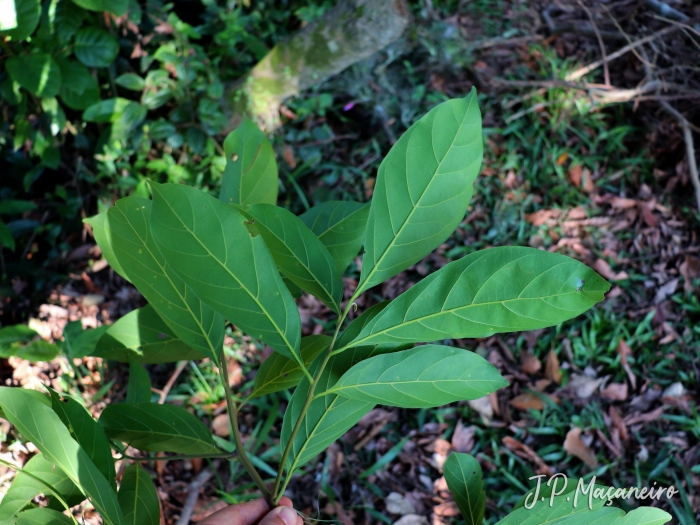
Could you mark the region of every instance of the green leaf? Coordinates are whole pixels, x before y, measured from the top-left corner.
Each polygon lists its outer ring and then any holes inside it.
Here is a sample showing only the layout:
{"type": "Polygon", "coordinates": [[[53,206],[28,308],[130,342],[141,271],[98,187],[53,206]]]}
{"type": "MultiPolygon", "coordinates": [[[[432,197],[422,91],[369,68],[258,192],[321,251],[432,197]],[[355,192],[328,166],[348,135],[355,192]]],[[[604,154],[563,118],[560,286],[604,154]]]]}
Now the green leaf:
{"type": "Polygon", "coordinates": [[[37,495],[42,494],[48,497],[49,501],[48,505],[53,508],[62,508],[61,504],[56,499],[47,485],[51,486],[70,506],[77,505],[85,499],[82,493],[63,471],[55,467],[54,463],[46,459],[40,452],[31,458],[24,466],[23,470],[37,477],[47,484],[42,483],[22,472],[18,472],[7,492],[0,503],[0,522],[11,519],[28,506],[37,495]]]}
{"type": "Polygon", "coordinates": [[[0,346],[0,357],[6,358],[12,356],[32,362],[48,362],[55,358],[61,352],[58,346],[40,339],[25,345],[20,343],[0,346]]]}
{"type": "Polygon", "coordinates": [[[365,246],[360,283],[355,295],[384,281],[422,259],[448,238],[463,219],[473,192],[473,183],[479,171],[483,154],[481,119],[474,88],[467,98],[450,100],[437,106],[408,129],[392,148],[379,167],[366,229],[365,246]]]}
{"type": "Polygon", "coordinates": [[[13,343],[26,343],[39,336],[37,332],[26,325],[20,325],[14,325],[0,328],[0,348],[13,343]]]}
{"type": "Polygon", "coordinates": [[[283,282],[262,237],[253,235],[245,225],[246,219],[231,207],[201,191],[183,185],[151,183],[154,197],[151,229],[156,242],[168,262],[203,301],[248,334],[263,341],[279,353],[299,361],[299,346],[301,334],[301,323],[297,307],[283,282]]]}
{"type": "Polygon", "coordinates": [[[90,459],[86,452],[72,437],[56,413],[48,406],[24,389],[7,387],[0,387],[0,405],[6,418],[51,461],[67,475],[91,500],[96,509],[107,523],[114,525],[124,525],[123,516],[119,507],[116,494],[105,477],[90,459]]]}
{"type": "Polygon", "coordinates": [[[4,222],[0,221],[0,248],[5,247],[11,251],[15,251],[15,242],[11,232],[7,225],[4,222]]]}
{"type": "Polygon", "coordinates": [[[131,358],[129,364],[129,378],[128,382],[126,402],[134,404],[147,403],[151,401],[152,394],[151,389],[152,387],[149,375],[143,365],[133,358],[131,358]]]}
{"type": "Polygon", "coordinates": [[[116,490],[115,471],[110,445],[101,427],[81,404],[75,400],[67,396],[61,399],[57,392],[49,388],[52,402],[52,408],[69,431],[74,440],[79,444],[112,487],[116,490]]]}
{"type": "Polygon", "coordinates": [[[282,276],[283,281],[293,298],[297,299],[303,297],[303,290],[287,278],[282,276]]]}
{"type": "Polygon", "coordinates": [[[245,205],[261,203],[276,204],[279,184],[278,179],[278,169],[273,150],[269,141],[262,131],[251,121],[244,116],[241,124],[225,138],[224,147],[226,158],[226,165],[223,176],[220,193],[220,199],[227,203],[245,205]]]}
{"type": "Polygon", "coordinates": [[[192,348],[179,339],[165,323],[151,306],[147,306],[133,311],[121,318],[109,328],[98,342],[93,355],[105,359],[112,359],[123,362],[127,362],[132,358],[142,363],[152,364],[185,360],[202,360],[206,355],[192,348]]]}
{"type": "Polygon", "coordinates": [[[181,407],[166,404],[142,403],[136,405],[123,403],[108,406],[102,413],[99,421],[108,436],[113,439],[122,441],[139,450],[159,452],[171,452],[185,454],[217,454],[221,451],[214,446],[210,430],[196,417],[181,407]]]}
{"type": "Polygon", "coordinates": [[[120,505],[125,518],[125,522],[129,525],[160,525],[160,507],[156,490],[153,482],[149,474],[137,464],[133,464],[124,471],[118,495],[120,505]]]}
{"type": "Polygon", "coordinates": [[[509,384],[498,372],[496,368],[477,354],[469,351],[438,345],[426,345],[399,352],[374,356],[355,365],[343,375],[329,392],[353,399],[387,405],[408,408],[427,408],[441,406],[455,401],[472,400],[483,397],[509,384]]]}
{"type": "Polygon", "coordinates": [[[467,525],[481,525],[483,521],[485,510],[486,497],[484,486],[482,470],[478,461],[472,456],[468,454],[452,452],[444,464],[444,476],[450,490],[467,525]]]}
{"type": "Polygon", "coordinates": [[[0,214],[21,214],[36,209],[36,205],[33,201],[21,200],[8,199],[0,202],[0,214]]]}
{"type": "Polygon", "coordinates": [[[74,45],[74,51],[75,55],[80,62],[89,67],[108,67],[116,58],[119,51],[119,45],[115,37],[105,30],[94,26],[89,26],[81,29],[76,33],[74,45]]]}
{"type": "Polygon", "coordinates": [[[640,507],[615,520],[611,525],[662,525],[672,520],[672,516],[668,513],[658,508],[652,507],[640,507]]]}
{"type": "Polygon", "coordinates": [[[102,100],[88,107],[83,113],[83,119],[87,122],[98,122],[102,123],[111,122],[117,122],[122,116],[125,109],[133,101],[123,98],[113,98],[102,100]]]}
{"type": "Polygon", "coordinates": [[[143,78],[138,75],[131,73],[126,73],[121,75],[115,79],[115,83],[127,89],[134,91],[142,91],[145,86],[145,82],[143,78]]]}
{"type": "Polygon", "coordinates": [[[255,204],[246,209],[242,213],[253,220],[246,225],[253,235],[260,233],[281,273],[301,289],[317,297],[332,310],[339,313],[343,292],[343,285],[341,275],[336,269],[335,262],[331,255],[311,230],[297,217],[288,210],[269,204],[255,204]]]}
{"type": "Polygon", "coordinates": [[[366,226],[370,208],[369,204],[364,204],[352,201],[328,201],[313,207],[299,217],[321,241],[328,250],[335,261],[338,272],[342,275],[358,254],[364,242],[366,226]]]}
{"type": "Polygon", "coordinates": [[[81,9],[70,0],[58,0],[53,20],[51,20],[50,33],[58,37],[59,43],[67,45],[76,33],[86,15],[85,11],[81,9]]]}
{"type": "MultiPolygon", "coordinates": [[[[61,60],[59,64],[61,70],[62,80],[59,96],[65,105],[74,110],[82,110],[91,107],[99,102],[99,87],[96,79],[92,76],[87,68],[78,62],[66,60],[61,60]]],[[[61,3],[65,3],[66,0],[62,0],[61,3]]]]}
{"type": "MultiPolygon", "coordinates": [[[[159,334],[174,333],[181,341],[216,361],[224,339],[224,318],[196,296],[191,285],[182,280],[176,272],[177,268],[167,260],[158,248],[156,240],[157,234],[151,235],[149,223],[152,213],[152,201],[133,196],[117,200],[117,204],[108,210],[107,235],[113,250],[125,273],[168,327],[169,331],[161,331],[155,336],[163,342],[167,340],[159,334]]],[[[143,318],[139,318],[139,335],[143,326],[149,327],[143,318]]],[[[154,331],[144,331],[152,336],[145,341],[158,342],[153,339],[154,331]]],[[[151,315],[147,318],[157,326],[161,324],[151,315]]],[[[139,361],[146,361],[136,356],[139,361]]],[[[183,359],[178,355],[177,360],[183,359]]]]}
{"type": "Polygon", "coordinates": [[[57,95],[61,86],[61,70],[50,54],[46,53],[35,53],[37,54],[13,56],[7,59],[6,65],[7,71],[12,79],[22,87],[41,98],[49,98],[57,95]]]}
{"type": "Polygon", "coordinates": [[[92,11],[96,11],[100,12],[105,11],[115,14],[117,16],[121,16],[126,13],[129,4],[128,0],[73,0],[73,2],[84,9],[92,11]]]}
{"type": "Polygon", "coordinates": [[[74,338],[66,338],[66,333],[64,329],[64,352],[68,353],[70,358],[82,358],[86,356],[94,354],[98,342],[104,334],[109,329],[109,325],[103,325],[93,329],[83,330],[74,338]]]}
{"type": "Polygon", "coordinates": [[[68,516],[56,510],[45,508],[35,508],[22,512],[18,517],[16,523],[18,525],[74,525],[75,522],[68,516]]]}
{"type": "MultiPolygon", "coordinates": [[[[273,353],[262,363],[255,376],[254,387],[250,397],[254,398],[291,388],[297,385],[304,376],[298,364],[294,361],[277,353],[273,353]]],[[[301,358],[307,367],[330,345],[331,337],[324,335],[312,335],[301,339],[300,350],[301,358]]]]}
{"type": "MultiPolygon", "coordinates": [[[[3,32],[0,38],[4,38],[8,36],[14,41],[22,41],[29,37],[37,27],[39,23],[41,15],[41,5],[39,0],[14,0],[14,7],[16,19],[14,26],[10,23],[6,24],[14,28],[3,32]]],[[[5,4],[2,9],[8,9],[9,6],[5,4]]],[[[10,0],[10,4],[13,4],[12,0],[10,0]]]]}
{"type": "Polygon", "coordinates": [[[452,338],[481,338],[504,332],[533,330],[555,325],[581,314],[603,299],[610,285],[584,264],[565,256],[531,248],[517,247],[500,247],[480,251],[448,264],[401,295],[365,326],[351,345],[374,343],[405,342],[426,342],[452,338]]]}
{"type": "Polygon", "coordinates": [[[126,280],[129,281],[120,264],[115,254],[107,233],[107,212],[103,212],[99,214],[82,221],[91,226],[94,237],[102,254],[105,258],[113,270],[126,280]]]}

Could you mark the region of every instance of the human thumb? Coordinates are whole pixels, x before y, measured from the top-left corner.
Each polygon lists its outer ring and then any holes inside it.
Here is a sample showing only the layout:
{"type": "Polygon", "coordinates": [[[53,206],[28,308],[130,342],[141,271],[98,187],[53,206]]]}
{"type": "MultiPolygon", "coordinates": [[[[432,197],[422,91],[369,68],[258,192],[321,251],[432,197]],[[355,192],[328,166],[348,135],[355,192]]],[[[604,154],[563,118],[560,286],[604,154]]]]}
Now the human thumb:
{"type": "Polygon", "coordinates": [[[297,513],[291,507],[283,506],[279,506],[268,513],[259,523],[259,525],[297,525],[297,513]]]}

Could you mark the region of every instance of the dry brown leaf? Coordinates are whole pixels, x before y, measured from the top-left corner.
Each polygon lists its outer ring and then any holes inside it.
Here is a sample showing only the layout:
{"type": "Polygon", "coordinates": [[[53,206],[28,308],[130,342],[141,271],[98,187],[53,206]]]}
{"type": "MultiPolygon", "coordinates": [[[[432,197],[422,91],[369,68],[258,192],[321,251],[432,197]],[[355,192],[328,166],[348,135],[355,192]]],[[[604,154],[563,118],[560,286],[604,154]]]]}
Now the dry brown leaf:
{"type": "Polygon", "coordinates": [[[595,271],[608,280],[616,281],[626,279],[628,278],[628,274],[624,271],[616,273],[612,270],[609,264],[603,259],[597,259],[592,266],[595,271]]]}
{"type": "Polygon", "coordinates": [[[624,418],[624,421],[627,426],[631,426],[635,424],[642,423],[657,421],[663,413],[665,406],[661,406],[656,409],[650,412],[641,414],[636,414],[630,415],[624,418]]]}
{"type": "Polygon", "coordinates": [[[572,183],[577,187],[581,187],[582,178],[583,174],[583,167],[577,164],[569,167],[569,177],[572,183]]]}
{"type": "Polygon", "coordinates": [[[616,209],[619,209],[623,210],[632,208],[636,206],[637,202],[635,199],[618,197],[614,197],[610,202],[611,206],[616,209]]]}
{"type": "Polygon", "coordinates": [[[593,468],[597,466],[597,459],[595,453],[589,446],[585,444],[581,437],[582,430],[576,427],[570,430],[567,434],[563,447],[567,453],[580,459],[588,465],[593,468]]]}
{"type": "Polygon", "coordinates": [[[686,253],[685,260],[679,265],[679,271],[684,279],[684,288],[686,292],[691,292],[693,288],[693,281],[700,276],[700,257],[696,257],[686,253]]]}
{"type": "Polygon", "coordinates": [[[460,512],[457,505],[454,501],[450,501],[433,507],[433,511],[437,516],[444,517],[450,517],[459,516],[460,512]]]}
{"type": "Polygon", "coordinates": [[[567,214],[567,220],[582,220],[587,218],[587,213],[584,208],[580,206],[576,206],[570,210],[567,214]]]}
{"type": "Polygon", "coordinates": [[[560,368],[560,363],[555,351],[553,349],[548,352],[545,364],[545,370],[544,374],[545,378],[551,380],[557,384],[561,384],[562,378],[562,374],[560,368]]]}
{"type": "Polygon", "coordinates": [[[473,448],[475,441],[474,439],[476,427],[472,425],[465,427],[462,422],[462,420],[459,420],[455,428],[451,441],[452,449],[457,452],[464,453],[469,453],[473,448]]]}
{"type": "Polygon", "coordinates": [[[581,399],[589,399],[602,382],[602,378],[594,378],[584,374],[572,374],[570,382],[567,384],[567,388],[574,392],[577,397],[581,399]]]}
{"type": "Polygon", "coordinates": [[[469,406],[480,414],[484,417],[489,419],[492,418],[494,413],[493,408],[488,396],[483,397],[475,400],[468,401],[469,406]]]}
{"type": "Polygon", "coordinates": [[[626,441],[628,438],[628,433],[627,426],[618,412],[612,404],[609,408],[609,414],[611,421],[615,428],[617,430],[622,441],[626,441]]]}
{"type": "Polygon", "coordinates": [[[632,354],[631,348],[629,346],[624,340],[620,340],[619,345],[618,343],[617,351],[620,356],[620,361],[623,368],[627,374],[629,380],[632,388],[632,390],[636,390],[636,377],[633,373],[626,358],[632,354]]]}
{"type": "Polygon", "coordinates": [[[229,419],[227,414],[220,414],[213,419],[212,425],[212,429],[214,433],[218,436],[223,437],[228,437],[230,434],[230,428],[229,419]]]}
{"type": "Polygon", "coordinates": [[[534,394],[529,392],[526,392],[510,400],[509,404],[517,409],[525,411],[530,409],[539,410],[544,410],[544,404],[541,398],[534,394]]]}
{"type": "Polygon", "coordinates": [[[627,399],[628,393],[628,388],[626,383],[611,383],[601,390],[601,396],[606,399],[613,401],[623,401],[627,399]]]}
{"type": "Polygon", "coordinates": [[[558,218],[561,214],[561,210],[555,209],[546,210],[542,209],[530,214],[525,214],[525,220],[535,226],[540,226],[544,224],[549,220],[558,218]]]}
{"type": "Polygon", "coordinates": [[[521,442],[509,436],[505,436],[502,441],[506,447],[520,457],[530,461],[538,467],[536,473],[539,474],[543,474],[550,477],[553,475],[552,469],[542,460],[537,453],[528,446],[521,442]]]}
{"type": "Polygon", "coordinates": [[[286,162],[291,169],[295,168],[297,163],[295,157],[294,152],[291,146],[285,144],[283,147],[283,156],[286,162]]]}
{"type": "Polygon", "coordinates": [[[569,156],[570,155],[566,152],[563,152],[557,157],[556,164],[559,166],[563,165],[567,160],[569,156]]]}
{"type": "Polygon", "coordinates": [[[532,375],[536,374],[542,367],[540,360],[536,357],[529,351],[521,352],[521,371],[527,374],[532,375]]]}

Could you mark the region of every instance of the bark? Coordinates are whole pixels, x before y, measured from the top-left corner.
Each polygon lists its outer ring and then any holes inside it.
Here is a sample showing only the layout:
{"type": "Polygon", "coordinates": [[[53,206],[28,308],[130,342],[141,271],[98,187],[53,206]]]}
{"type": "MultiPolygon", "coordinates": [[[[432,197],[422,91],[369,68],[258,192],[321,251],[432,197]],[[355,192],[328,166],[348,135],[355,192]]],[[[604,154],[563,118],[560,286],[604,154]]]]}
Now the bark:
{"type": "Polygon", "coordinates": [[[232,127],[236,124],[241,114],[245,114],[269,131],[279,124],[279,108],[284,99],[298,94],[303,90],[322,82],[357,62],[370,56],[398,39],[408,25],[409,15],[405,0],[341,0],[338,4],[317,21],[306,26],[290,38],[276,45],[251,71],[248,75],[229,90],[228,95],[233,101],[232,127]]]}

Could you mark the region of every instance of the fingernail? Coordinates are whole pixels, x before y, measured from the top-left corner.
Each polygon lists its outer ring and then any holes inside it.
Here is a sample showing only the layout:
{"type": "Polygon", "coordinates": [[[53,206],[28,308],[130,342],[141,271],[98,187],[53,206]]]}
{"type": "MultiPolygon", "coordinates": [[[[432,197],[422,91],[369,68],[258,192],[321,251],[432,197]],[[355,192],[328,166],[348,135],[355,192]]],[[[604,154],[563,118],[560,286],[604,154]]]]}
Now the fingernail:
{"type": "Polygon", "coordinates": [[[282,507],[278,514],[280,518],[284,521],[285,525],[296,525],[297,517],[297,513],[292,508],[284,506],[286,507],[282,507]]]}

